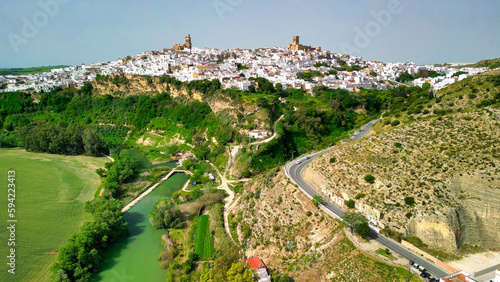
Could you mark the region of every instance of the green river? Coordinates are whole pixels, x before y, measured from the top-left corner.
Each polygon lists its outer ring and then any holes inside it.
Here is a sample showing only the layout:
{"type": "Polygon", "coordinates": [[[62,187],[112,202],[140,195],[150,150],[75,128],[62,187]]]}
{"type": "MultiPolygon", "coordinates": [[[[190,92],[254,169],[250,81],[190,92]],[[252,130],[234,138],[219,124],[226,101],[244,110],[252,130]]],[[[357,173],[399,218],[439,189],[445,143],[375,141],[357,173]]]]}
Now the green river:
{"type": "Polygon", "coordinates": [[[129,229],[130,233],[128,237],[112,245],[103,256],[102,271],[94,276],[92,281],[165,281],[166,277],[166,270],[160,268],[160,263],[157,258],[162,250],[161,243],[161,236],[165,234],[165,230],[157,230],[153,228],[149,222],[149,213],[156,200],[162,198],[169,197],[176,191],[180,190],[185,183],[189,179],[184,173],[175,173],[166,181],[160,185],[153,191],[124,214],[124,218],[129,224],[129,229]]]}

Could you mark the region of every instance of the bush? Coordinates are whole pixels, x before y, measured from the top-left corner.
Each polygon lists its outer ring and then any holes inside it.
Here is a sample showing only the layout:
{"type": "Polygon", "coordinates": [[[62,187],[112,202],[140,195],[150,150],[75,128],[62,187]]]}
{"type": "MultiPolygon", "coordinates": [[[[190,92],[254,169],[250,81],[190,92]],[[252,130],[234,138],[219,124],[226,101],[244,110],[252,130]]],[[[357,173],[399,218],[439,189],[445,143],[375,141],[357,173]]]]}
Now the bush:
{"type": "Polygon", "coordinates": [[[364,177],[365,181],[371,184],[373,184],[375,181],[375,177],[373,175],[369,174],[364,177]]]}
{"type": "Polygon", "coordinates": [[[382,234],[397,241],[397,242],[401,242],[402,239],[404,239],[404,235],[401,233],[393,230],[389,228],[386,228],[382,230],[381,233],[382,234]]]}
{"type": "Polygon", "coordinates": [[[355,207],[355,201],[351,199],[351,200],[346,201],[345,204],[347,207],[351,208],[351,209],[355,207]]]}
{"type": "Polygon", "coordinates": [[[404,200],[407,205],[411,206],[415,205],[415,201],[413,197],[405,197],[405,199],[404,200]]]}
{"type": "Polygon", "coordinates": [[[412,217],[412,213],[410,212],[408,212],[405,216],[409,219],[412,217]]]}
{"type": "Polygon", "coordinates": [[[355,199],[365,198],[363,197],[367,196],[363,193],[358,193],[355,197],[355,199]]]}
{"type": "Polygon", "coordinates": [[[329,162],[330,160],[330,163],[332,163],[336,162],[336,157],[331,157],[333,158],[330,158],[329,162]]]}
{"type": "Polygon", "coordinates": [[[400,124],[400,121],[399,120],[395,120],[391,122],[391,126],[396,126],[400,124]]]}
{"type": "Polygon", "coordinates": [[[242,177],[245,178],[249,178],[251,176],[251,172],[249,170],[245,170],[242,174],[242,177]]]}

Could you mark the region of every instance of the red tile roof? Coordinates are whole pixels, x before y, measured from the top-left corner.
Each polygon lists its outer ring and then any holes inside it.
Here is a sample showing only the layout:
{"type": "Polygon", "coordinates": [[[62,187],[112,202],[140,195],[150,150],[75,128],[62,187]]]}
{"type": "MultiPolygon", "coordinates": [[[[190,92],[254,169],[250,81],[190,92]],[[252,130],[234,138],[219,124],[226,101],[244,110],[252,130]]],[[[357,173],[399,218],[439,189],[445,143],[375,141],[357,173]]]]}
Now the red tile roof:
{"type": "Polygon", "coordinates": [[[256,257],[250,257],[252,258],[247,258],[245,262],[245,265],[250,267],[252,269],[266,268],[267,269],[266,265],[264,263],[260,258],[256,257]]]}

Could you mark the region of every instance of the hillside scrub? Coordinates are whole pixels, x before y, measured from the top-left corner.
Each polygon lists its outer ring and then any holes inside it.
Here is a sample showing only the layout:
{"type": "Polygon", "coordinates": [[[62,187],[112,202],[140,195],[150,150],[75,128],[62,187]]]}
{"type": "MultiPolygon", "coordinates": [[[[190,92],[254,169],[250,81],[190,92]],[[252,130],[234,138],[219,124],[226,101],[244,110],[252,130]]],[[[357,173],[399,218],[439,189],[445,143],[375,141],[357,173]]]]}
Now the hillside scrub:
{"type": "Polygon", "coordinates": [[[392,104],[386,116],[400,119],[402,124],[394,128],[385,123],[378,123],[369,137],[342,145],[325,152],[312,162],[310,169],[318,172],[326,179],[336,179],[322,185],[333,195],[347,194],[351,199],[360,193],[367,196],[356,201],[374,218],[385,226],[391,226],[408,235],[421,237],[429,246],[455,252],[463,246],[470,245],[486,248],[497,246],[500,239],[497,234],[490,232],[498,223],[498,215],[491,210],[497,204],[499,180],[499,159],[497,141],[500,137],[498,101],[495,97],[500,89],[494,84],[499,71],[475,76],[458,82],[436,93],[437,98],[427,97],[415,92],[418,96],[392,104]],[[372,184],[362,178],[370,173],[378,180],[372,184]],[[488,106],[482,106],[481,101],[488,97],[496,100],[488,106]],[[433,112],[427,114],[417,111],[420,106],[433,112]],[[474,89],[476,96],[467,99],[474,89]],[[337,158],[335,163],[330,162],[330,158],[337,158]]]}

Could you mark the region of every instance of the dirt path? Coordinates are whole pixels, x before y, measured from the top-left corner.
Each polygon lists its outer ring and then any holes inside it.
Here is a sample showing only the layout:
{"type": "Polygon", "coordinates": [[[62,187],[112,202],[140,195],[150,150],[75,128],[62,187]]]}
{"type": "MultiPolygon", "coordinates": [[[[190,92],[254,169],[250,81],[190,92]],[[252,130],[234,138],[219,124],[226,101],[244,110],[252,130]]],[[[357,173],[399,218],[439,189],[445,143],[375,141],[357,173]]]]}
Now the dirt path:
{"type": "Polygon", "coordinates": [[[273,135],[269,138],[264,140],[259,141],[248,144],[246,146],[256,145],[270,142],[271,141],[277,136],[277,124],[284,116],[285,115],[281,115],[275,122],[273,127],[274,129],[273,135]]]}
{"type": "Polygon", "coordinates": [[[228,181],[225,176],[221,174],[217,167],[211,163],[210,164],[215,170],[219,176],[221,180],[221,184],[220,185],[217,189],[221,189],[226,191],[227,192],[229,196],[224,199],[224,227],[226,231],[226,232],[231,239],[235,245],[238,245],[232,237],[231,234],[228,222],[228,216],[231,209],[235,204],[238,201],[234,201],[235,196],[234,192],[230,189],[228,185],[228,181]]]}

